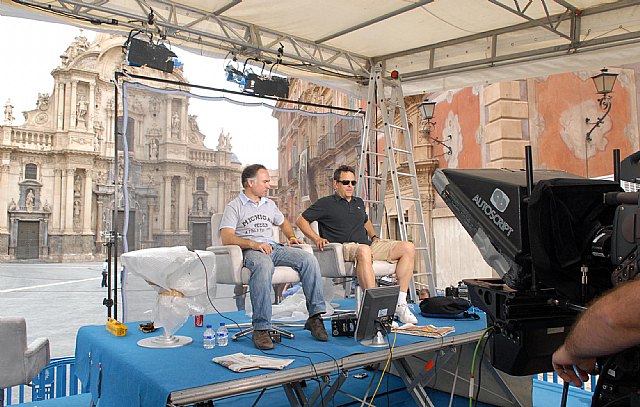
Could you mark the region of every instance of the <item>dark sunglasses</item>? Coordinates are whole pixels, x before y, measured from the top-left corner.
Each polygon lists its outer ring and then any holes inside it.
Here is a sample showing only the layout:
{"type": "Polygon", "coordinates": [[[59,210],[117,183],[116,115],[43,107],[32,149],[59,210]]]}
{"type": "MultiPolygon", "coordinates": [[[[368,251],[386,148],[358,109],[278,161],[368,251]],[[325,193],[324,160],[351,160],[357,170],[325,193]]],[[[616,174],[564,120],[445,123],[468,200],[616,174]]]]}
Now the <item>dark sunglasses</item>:
{"type": "Polygon", "coordinates": [[[352,186],[356,186],[357,182],[356,180],[338,180],[337,182],[342,184],[343,185],[347,186],[347,185],[351,184],[352,186]]]}

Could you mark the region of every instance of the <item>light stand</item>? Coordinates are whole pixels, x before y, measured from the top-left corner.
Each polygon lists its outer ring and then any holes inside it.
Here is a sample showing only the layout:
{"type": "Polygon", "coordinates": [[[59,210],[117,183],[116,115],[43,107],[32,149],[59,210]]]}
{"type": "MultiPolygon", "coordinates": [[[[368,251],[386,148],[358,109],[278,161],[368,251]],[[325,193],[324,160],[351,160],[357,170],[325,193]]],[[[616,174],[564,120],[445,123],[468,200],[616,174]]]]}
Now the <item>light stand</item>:
{"type": "MultiPolygon", "coordinates": [[[[596,93],[602,95],[598,100],[598,106],[604,113],[602,116],[598,117],[593,125],[586,134],[585,141],[585,156],[586,176],[588,179],[588,143],[592,141],[592,137],[591,136],[594,130],[604,123],[604,120],[608,115],[612,107],[610,94],[613,90],[618,73],[609,73],[607,69],[603,68],[600,74],[593,76],[592,79],[596,88],[596,93]]],[[[590,118],[585,118],[585,124],[591,124],[590,118]]]]}

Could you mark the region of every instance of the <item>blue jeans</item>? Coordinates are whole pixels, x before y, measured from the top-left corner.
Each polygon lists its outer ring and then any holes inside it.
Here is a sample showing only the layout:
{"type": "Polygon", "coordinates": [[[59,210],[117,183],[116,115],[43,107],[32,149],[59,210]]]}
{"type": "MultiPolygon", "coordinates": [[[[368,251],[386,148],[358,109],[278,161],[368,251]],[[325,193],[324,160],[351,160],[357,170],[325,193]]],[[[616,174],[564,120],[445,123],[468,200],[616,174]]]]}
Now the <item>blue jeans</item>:
{"type": "Polygon", "coordinates": [[[271,255],[267,255],[261,252],[253,250],[244,250],[244,266],[252,271],[249,283],[250,294],[253,310],[252,324],[255,330],[267,330],[271,328],[272,304],[271,299],[272,277],[276,266],[286,266],[291,267],[299,273],[302,286],[306,299],[306,305],[310,316],[325,312],[326,308],[323,296],[323,287],[319,265],[314,255],[301,249],[274,243],[271,255]]]}

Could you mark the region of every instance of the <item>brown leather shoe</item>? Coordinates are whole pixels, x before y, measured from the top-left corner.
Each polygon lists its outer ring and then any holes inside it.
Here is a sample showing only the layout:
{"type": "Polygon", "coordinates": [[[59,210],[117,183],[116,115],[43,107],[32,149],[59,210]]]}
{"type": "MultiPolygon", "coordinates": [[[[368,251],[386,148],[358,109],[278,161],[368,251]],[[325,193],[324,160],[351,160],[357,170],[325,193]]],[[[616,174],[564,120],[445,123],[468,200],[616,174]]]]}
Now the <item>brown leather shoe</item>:
{"type": "Polygon", "coordinates": [[[313,337],[320,341],[327,341],[328,337],[327,333],[325,329],[324,323],[320,315],[321,314],[316,314],[308,319],[305,324],[304,328],[310,331],[313,337]]]}
{"type": "Polygon", "coordinates": [[[269,331],[265,330],[254,330],[252,335],[253,339],[254,346],[259,349],[264,350],[270,350],[274,348],[274,344],[269,334],[269,331]]]}

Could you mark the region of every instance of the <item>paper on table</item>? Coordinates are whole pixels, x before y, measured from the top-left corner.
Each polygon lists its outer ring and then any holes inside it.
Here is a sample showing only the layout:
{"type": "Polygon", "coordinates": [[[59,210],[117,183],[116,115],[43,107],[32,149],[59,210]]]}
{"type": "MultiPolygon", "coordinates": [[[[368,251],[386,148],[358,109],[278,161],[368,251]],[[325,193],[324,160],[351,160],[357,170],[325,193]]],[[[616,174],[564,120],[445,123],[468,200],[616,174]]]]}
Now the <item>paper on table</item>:
{"type": "Polygon", "coordinates": [[[284,359],[254,355],[248,355],[241,353],[237,353],[214,358],[211,360],[235,372],[243,372],[263,368],[267,369],[280,370],[292,363],[295,359],[284,359]]]}
{"type": "Polygon", "coordinates": [[[443,337],[455,331],[455,327],[437,327],[432,325],[422,326],[417,326],[409,323],[397,328],[396,329],[397,333],[424,337],[439,338],[443,337]]]}

